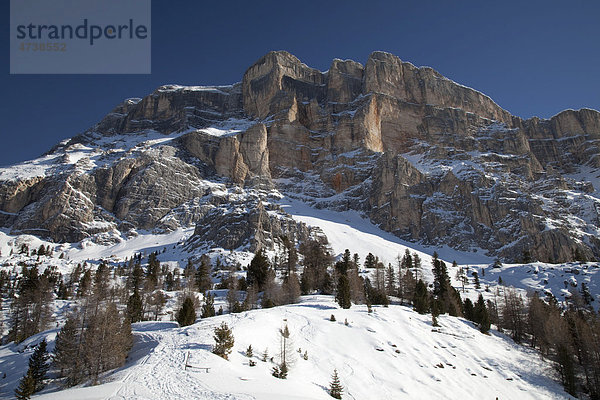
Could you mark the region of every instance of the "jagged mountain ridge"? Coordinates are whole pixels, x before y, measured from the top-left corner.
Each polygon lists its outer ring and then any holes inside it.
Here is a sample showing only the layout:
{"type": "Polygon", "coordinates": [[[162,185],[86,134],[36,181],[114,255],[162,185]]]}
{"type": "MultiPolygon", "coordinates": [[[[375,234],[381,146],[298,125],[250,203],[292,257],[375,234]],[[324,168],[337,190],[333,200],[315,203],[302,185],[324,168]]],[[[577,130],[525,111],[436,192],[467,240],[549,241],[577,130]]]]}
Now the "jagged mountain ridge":
{"type": "MultiPolygon", "coordinates": [[[[546,261],[570,261],[576,248],[589,258],[600,255],[598,223],[598,188],[592,184],[599,174],[600,113],[588,109],[564,111],[546,121],[536,118],[525,120],[511,115],[483,94],[448,80],[429,67],[418,68],[388,53],[374,52],[364,66],[354,61],[335,59],[326,73],[306,66],[291,54],[281,51],[268,53],[247,70],[241,83],[216,87],[163,86],[143,99],[128,99],[87,132],[62,142],[42,158],[0,172],[0,222],[14,232],[28,232],[62,241],[77,241],[92,236],[97,240],[117,240],[120,234],[134,234],[137,229],[167,230],[199,223],[194,241],[214,241],[215,229],[204,229],[220,205],[241,203],[251,192],[261,197],[255,207],[274,203],[280,193],[305,200],[314,206],[361,211],[374,223],[404,239],[437,245],[446,244],[462,250],[483,249],[493,255],[515,260],[526,247],[538,259],[546,261]]],[[[242,232],[253,237],[252,248],[260,247],[282,232],[264,232],[264,225],[250,206],[244,218],[218,218],[224,225],[221,237],[242,232]],[[227,224],[247,223],[245,230],[228,229],[227,224]]],[[[220,241],[237,246],[247,239],[220,241]]],[[[257,214],[277,218],[277,213],[261,211],[257,214]]],[[[296,237],[296,228],[285,233],[296,237]]]]}

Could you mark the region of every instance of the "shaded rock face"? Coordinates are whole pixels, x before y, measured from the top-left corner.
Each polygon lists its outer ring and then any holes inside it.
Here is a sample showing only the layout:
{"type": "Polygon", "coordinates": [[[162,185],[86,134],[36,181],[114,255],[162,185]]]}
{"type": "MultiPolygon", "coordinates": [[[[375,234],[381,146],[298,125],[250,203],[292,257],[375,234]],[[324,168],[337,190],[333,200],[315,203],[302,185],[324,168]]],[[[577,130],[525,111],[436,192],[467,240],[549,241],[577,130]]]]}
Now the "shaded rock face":
{"type": "Polygon", "coordinates": [[[137,132],[146,129],[152,129],[164,133],[187,129],[191,127],[201,128],[206,126],[216,118],[221,119],[241,116],[242,97],[239,83],[238,85],[215,87],[182,87],[175,85],[167,85],[159,87],[154,93],[142,99],[128,99],[109,114],[95,127],[95,131],[104,134],[116,134],[137,132]]]}
{"type": "Polygon", "coordinates": [[[303,223],[295,221],[278,206],[270,203],[263,203],[260,199],[251,197],[242,200],[229,198],[223,200],[217,204],[198,221],[193,236],[188,243],[189,246],[219,247],[229,250],[243,250],[255,252],[259,249],[273,249],[282,248],[283,238],[286,237],[293,243],[305,242],[311,238],[323,236],[318,228],[308,227],[303,223]]]}
{"type": "Polygon", "coordinates": [[[117,107],[92,129],[55,147],[47,157],[55,157],[52,166],[33,178],[0,172],[0,222],[18,232],[35,232],[58,241],[74,241],[103,232],[126,232],[137,229],[169,230],[196,224],[196,239],[226,248],[273,246],[278,235],[306,236],[306,228],[272,215],[280,213],[267,199],[273,190],[308,201],[319,207],[359,210],[382,228],[406,239],[433,245],[446,245],[468,251],[480,248],[495,256],[516,261],[524,249],[542,261],[569,261],[576,247],[589,257],[599,257],[599,189],[584,177],[600,175],[600,113],[593,110],[567,110],[547,120],[523,120],[508,113],[483,94],[450,81],[429,67],[419,68],[388,53],[373,52],[364,65],[350,60],[334,59],[327,73],[311,68],[286,51],[269,52],[246,71],[240,84],[216,87],[162,86],[144,99],[129,99],[117,107]],[[253,193],[250,206],[242,207],[248,193],[253,193]],[[236,186],[246,195],[230,194],[236,186]],[[89,156],[78,159],[83,150],[89,156]]]}

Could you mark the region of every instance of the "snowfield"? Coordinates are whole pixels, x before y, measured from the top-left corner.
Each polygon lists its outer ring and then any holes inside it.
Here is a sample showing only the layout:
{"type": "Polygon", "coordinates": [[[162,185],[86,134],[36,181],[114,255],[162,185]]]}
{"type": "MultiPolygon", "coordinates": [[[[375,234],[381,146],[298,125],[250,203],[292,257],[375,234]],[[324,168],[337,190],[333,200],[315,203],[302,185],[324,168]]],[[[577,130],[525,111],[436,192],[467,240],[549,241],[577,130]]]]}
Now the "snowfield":
{"type": "MultiPolygon", "coordinates": [[[[327,392],[333,371],[337,369],[344,388],[343,399],[433,399],[444,398],[477,399],[485,398],[516,399],[569,398],[558,383],[553,380],[551,367],[540,358],[537,352],[515,344],[506,336],[494,332],[490,335],[481,334],[471,323],[460,318],[439,316],[440,328],[432,328],[430,316],[420,315],[405,306],[375,307],[370,315],[365,306],[354,306],[347,310],[341,310],[330,296],[307,296],[298,304],[208,318],[181,329],[173,322],[145,322],[134,324],[135,333],[134,346],[127,364],[122,368],[105,376],[103,385],[89,387],[79,387],[58,391],[51,386],[34,398],[64,400],[89,399],[331,399],[327,392]],[[289,326],[293,348],[308,352],[308,360],[304,360],[297,351],[293,351],[294,358],[287,381],[271,377],[272,361],[260,361],[264,349],[278,363],[280,344],[277,331],[286,321],[289,326]],[[211,353],[213,329],[223,321],[233,329],[235,344],[229,362],[211,353]],[[256,367],[250,367],[244,352],[250,344],[253,348],[256,367]],[[185,369],[185,361],[189,354],[190,368],[185,369]],[[335,322],[328,321],[332,313],[336,318],[335,322]]],[[[19,353],[28,343],[36,343],[44,333],[17,346],[13,345],[0,347],[0,369],[5,371],[8,362],[25,366],[32,348],[19,353]]],[[[5,381],[16,385],[24,369],[12,367],[5,381]]],[[[14,386],[4,383],[0,388],[0,396],[11,397],[14,386]]],[[[48,333],[49,339],[53,339],[54,333],[48,333]]]]}
{"type": "MultiPolygon", "coordinates": [[[[34,398],[47,399],[331,399],[327,392],[333,371],[337,369],[344,388],[344,399],[426,399],[449,398],[474,399],[526,399],[569,398],[560,385],[550,362],[541,359],[539,353],[493,330],[485,336],[469,321],[445,315],[439,317],[440,328],[432,327],[430,315],[418,315],[408,307],[393,304],[388,308],[376,307],[370,315],[365,305],[354,305],[348,310],[341,310],[331,296],[306,296],[297,304],[202,319],[192,326],[181,328],[169,320],[169,312],[175,311],[177,292],[166,292],[169,299],[161,321],[134,324],[134,346],[124,367],[105,374],[99,386],[79,386],[62,391],[53,381],[34,398]],[[278,332],[286,319],[292,335],[294,361],[287,380],[275,379],[270,373],[278,358],[279,344],[278,332]],[[235,346],[228,362],[211,353],[213,329],[223,321],[227,322],[234,332],[235,346]],[[255,367],[250,367],[244,353],[249,344],[253,346],[255,367]],[[269,355],[267,363],[259,360],[266,348],[269,355]],[[309,353],[305,361],[295,349],[309,353]],[[187,356],[191,368],[184,369],[187,356]],[[328,321],[333,313],[337,322],[328,321]]],[[[408,249],[422,258],[422,276],[432,283],[431,254],[436,250],[447,264],[452,283],[464,298],[475,300],[480,292],[489,300],[504,288],[497,283],[501,277],[504,286],[515,286],[524,296],[534,291],[553,294],[561,302],[586,284],[594,300],[596,310],[600,302],[599,263],[571,263],[559,265],[541,263],[503,265],[497,268],[481,252],[467,253],[446,249],[429,248],[403,241],[381,230],[356,213],[314,209],[302,202],[282,196],[278,203],[297,220],[320,227],[329,239],[333,254],[338,256],[347,248],[360,255],[361,263],[370,251],[397,269],[396,257],[408,249]],[[464,292],[456,274],[460,267],[469,269],[464,292]],[[479,272],[481,288],[475,288],[472,271],[479,272]],[[454,259],[459,267],[450,267],[454,259]]],[[[185,244],[194,228],[183,228],[165,235],[140,231],[136,236],[112,245],[100,245],[88,240],[79,243],[58,245],[29,235],[15,236],[0,230],[0,265],[6,269],[20,268],[19,263],[37,263],[41,273],[47,266],[57,266],[60,273],[67,274],[79,263],[86,261],[94,268],[102,258],[113,266],[138,252],[145,256],[158,250],[160,263],[183,269],[189,257],[199,255],[187,251],[185,244]],[[53,248],[53,256],[27,256],[18,253],[22,243],[34,250],[43,244],[53,248]]],[[[0,346],[0,381],[0,398],[12,398],[16,387],[26,370],[29,356],[42,337],[46,337],[52,351],[56,333],[76,301],[56,300],[53,309],[56,327],[19,343],[0,346]]],[[[214,249],[209,253],[214,264],[216,258],[247,266],[253,255],[241,248],[234,252],[214,249]]],[[[215,290],[215,307],[225,306],[226,290],[215,290]]],[[[2,324],[6,334],[10,310],[7,303],[2,306],[2,324]]],[[[363,277],[373,273],[362,269],[363,277]]]]}

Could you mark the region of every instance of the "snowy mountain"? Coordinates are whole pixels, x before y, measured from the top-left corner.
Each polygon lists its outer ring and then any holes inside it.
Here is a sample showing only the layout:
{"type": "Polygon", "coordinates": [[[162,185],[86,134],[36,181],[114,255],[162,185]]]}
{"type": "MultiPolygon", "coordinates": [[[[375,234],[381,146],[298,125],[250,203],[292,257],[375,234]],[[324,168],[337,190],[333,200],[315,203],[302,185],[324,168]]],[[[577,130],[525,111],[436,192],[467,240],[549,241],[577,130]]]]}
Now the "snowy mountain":
{"type": "Polygon", "coordinates": [[[287,52],[269,52],[246,71],[240,84],[213,87],[165,85],[142,99],[127,99],[87,132],[60,143],[43,157],[0,170],[0,223],[14,233],[29,233],[58,242],[76,242],[89,238],[100,243],[114,243],[141,230],[166,232],[198,225],[199,242],[212,234],[200,228],[224,213],[224,205],[242,202],[251,195],[253,205],[221,224],[230,225],[243,221],[245,228],[228,234],[232,240],[217,239],[216,245],[229,249],[275,247],[282,228],[285,235],[294,236],[298,227],[283,226],[271,217],[268,224],[260,206],[282,195],[303,200],[320,209],[355,210],[384,230],[410,242],[480,252],[509,261],[520,261],[525,250],[540,261],[562,262],[580,258],[591,259],[599,255],[598,208],[600,113],[592,110],[565,111],[548,120],[523,120],[509,114],[485,95],[448,80],[430,68],[418,68],[388,53],[374,52],[364,66],[354,61],[334,60],[326,73],[310,68],[287,52]],[[269,232],[257,238],[254,234],[265,230],[269,232]]]}
{"type": "MultiPolygon", "coordinates": [[[[157,320],[133,323],[133,347],[122,368],[102,370],[97,387],[84,378],[63,391],[64,381],[54,369],[39,398],[129,398],[326,399],[332,372],[337,369],[346,398],[568,398],[564,372],[556,373],[558,342],[536,344],[532,328],[524,334],[543,353],[513,341],[515,329],[505,325],[498,309],[512,293],[526,304],[535,292],[554,307],[546,315],[575,307],[583,315],[593,315],[600,303],[599,263],[590,260],[599,258],[600,113],[593,110],[567,110],[547,120],[523,120],[508,113],[483,94],[455,83],[426,67],[418,68],[388,53],[374,52],[365,64],[335,59],[326,73],[309,67],[287,52],[269,52],[246,71],[241,83],[223,86],[163,85],[145,98],[127,99],[88,131],[63,141],[38,159],[0,169],[0,282],[2,335],[15,341],[0,347],[0,398],[13,396],[35,346],[46,337],[51,352],[65,320],[96,301],[95,311],[113,302],[120,315],[131,314],[133,296],[140,296],[142,318],[157,320]],[[433,270],[438,258],[444,261],[449,285],[462,297],[497,313],[489,334],[481,333],[479,325],[461,316],[438,315],[439,327],[433,325],[432,316],[417,313],[399,293],[400,277],[382,278],[384,270],[415,274],[432,300],[438,298],[439,278],[433,270]],[[362,293],[349,309],[341,309],[335,300],[342,273],[336,266],[347,248],[356,258],[356,280],[362,293]],[[257,253],[267,256],[272,287],[263,287],[250,307],[234,310],[230,294],[250,298],[250,264],[257,253]],[[26,292],[27,279],[47,284],[48,321],[40,322],[23,338],[15,336],[13,328],[35,311],[41,297],[26,292]],[[174,322],[186,295],[197,302],[196,310],[211,301],[226,314],[201,318],[187,328],[174,322]],[[294,357],[287,380],[272,377],[272,368],[280,365],[278,328],[289,325],[294,357]],[[236,341],[229,362],[212,353],[213,329],[226,321],[236,341]],[[286,263],[296,269],[305,294],[296,305],[276,299],[287,278],[286,263]],[[373,284],[392,303],[387,307],[366,305],[373,284]],[[208,287],[201,289],[195,274],[208,264],[208,287]],[[420,267],[401,267],[406,254],[420,261],[420,267]],[[322,267],[320,287],[305,276],[322,267]],[[255,350],[252,367],[244,353],[250,344],[255,350]],[[101,269],[109,283],[101,291],[101,269]],[[271,357],[259,360],[267,347],[271,357]]],[[[577,390],[590,394],[590,379],[577,390]]],[[[88,329],[85,314],[80,329],[88,329]]]]}

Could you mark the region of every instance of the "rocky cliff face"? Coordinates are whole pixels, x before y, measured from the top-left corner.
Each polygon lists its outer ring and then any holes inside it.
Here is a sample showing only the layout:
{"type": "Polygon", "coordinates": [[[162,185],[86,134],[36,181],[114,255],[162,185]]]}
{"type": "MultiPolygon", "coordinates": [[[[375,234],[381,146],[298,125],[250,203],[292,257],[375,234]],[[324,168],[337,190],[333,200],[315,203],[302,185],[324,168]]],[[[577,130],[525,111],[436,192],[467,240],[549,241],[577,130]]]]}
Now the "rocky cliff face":
{"type": "Polygon", "coordinates": [[[308,67],[291,54],[281,51],[268,53],[246,71],[240,84],[217,87],[162,86],[145,98],[126,100],[89,131],[60,144],[43,158],[0,171],[0,222],[15,232],[30,232],[62,241],[76,241],[91,236],[103,241],[141,229],[168,230],[196,224],[195,241],[228,248],[271,246],[281,234],[305,239],[308,229],[273,215],[281,212],[267,199],[275,193],[298,197],[319,207],[359,210],[384,229],[409,240],[470,250],[480,248],[498,257],[516,261],[525,248],[542,261],[563,261],[571,259],[576,248],[589,257],[600,257],[599,220],[600,130],[600,113],[593,110],[565,111],[547,120],[523,120],[508,113],[483,94],[445,78],[431,68],[419,68],[388,53],[374,52],[364,66],[354,61],[334,59],[327,73],[308,67]]]}

